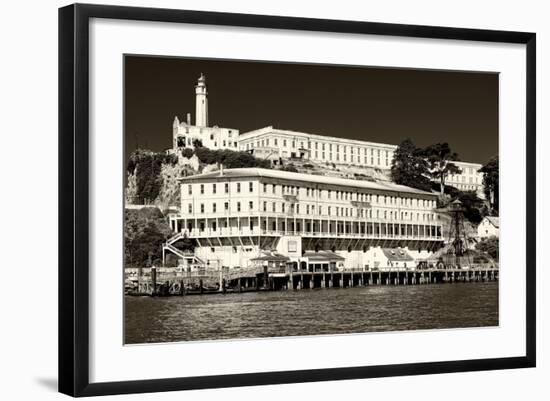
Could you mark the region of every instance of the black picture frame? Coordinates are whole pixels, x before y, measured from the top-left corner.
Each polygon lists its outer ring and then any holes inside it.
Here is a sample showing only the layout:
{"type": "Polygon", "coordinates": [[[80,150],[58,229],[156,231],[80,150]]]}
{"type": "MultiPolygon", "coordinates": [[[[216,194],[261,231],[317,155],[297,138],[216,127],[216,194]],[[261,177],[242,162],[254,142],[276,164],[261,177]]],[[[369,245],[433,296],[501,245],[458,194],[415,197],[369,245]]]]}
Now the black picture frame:
{"type": "Polygon", "coordinates": [[[534,367],[536,363],[536,259],[535,121],[536,117],[536,34],[532,33],[333,20],[164,9],[78,4],[59,8],[59,312],[59,391],[72,396],[87,396],[227,387],[412,375],[534,367]],[[89,258],[89,147],[89,115],[89,82],[88,77],[89,47],[89,23],[91,18],[99,18],[280,29],[477,41],[524,44],[526,48],[526,211],[526,351],[524,356],[515,357],[388,365],[222,375],[95,383],[89,383],[89,258]]]}

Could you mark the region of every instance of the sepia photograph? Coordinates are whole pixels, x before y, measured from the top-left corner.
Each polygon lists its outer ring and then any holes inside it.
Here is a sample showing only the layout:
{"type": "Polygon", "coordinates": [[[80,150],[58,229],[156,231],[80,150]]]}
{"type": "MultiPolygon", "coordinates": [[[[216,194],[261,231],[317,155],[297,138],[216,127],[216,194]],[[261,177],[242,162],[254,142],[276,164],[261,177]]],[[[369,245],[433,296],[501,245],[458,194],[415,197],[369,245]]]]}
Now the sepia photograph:
{"type": "Polygon", "coordinates": [[[415,330],[436,330],[499,326],[499,74],[487,72],[392,68],[381,66],[337,65],[133,55],[124,55],[124,167],[122,172],[124,189],[124,344],[131,344],[328,335],[415,330]]]}

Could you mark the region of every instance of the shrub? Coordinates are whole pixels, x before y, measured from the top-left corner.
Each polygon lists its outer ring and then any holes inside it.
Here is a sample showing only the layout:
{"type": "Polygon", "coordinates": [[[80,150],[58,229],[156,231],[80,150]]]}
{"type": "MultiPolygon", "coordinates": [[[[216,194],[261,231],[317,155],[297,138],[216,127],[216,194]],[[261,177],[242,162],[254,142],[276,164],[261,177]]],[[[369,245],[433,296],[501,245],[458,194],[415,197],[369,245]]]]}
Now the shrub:
{"type": "Polygon", "coordinates": [[[193,150],[189,148],[186,148],[181,151],[182,156],[186,158],[191,158],[194,154],[193,150]]]}
{"type": "Polygon", "coordinates": [[[291,163],[287,165],[284,165],[279,169],[283,171],[294,172],[298,172],[298,170],[295,166],[295,165],[291,163]]]}
{"type": "Polygon", "coordinates": [[[267,160],[256,159],[254,156],[247,152],[237,151],[233,151],[228,149],[220,150],[213,150],[206,148],[195,148],[195,153],[201,163],[208,164],[214,164],[218,163],[222,164],[227,168],[243,168],[250,167],[271,168],[271,163],[267,160]]]}
{"type": "Polygon", "coordinates": [[[138,149],[131,154],[127,166],[127,171],[130,175],[134,175],[133,180],[134,189],[132,189],[134,202],[142,204],[152,203],[158,197],[162,182],[160,175],[163,164],[173,165],[177,163],[177,156],[173,154],[167,154],[163,152],[154,152],[147,150],[138,149]]]}
{"type": "Polygon", "coordinates": [[[476,249],[480,251],[484,252],[491,256],[494,260],[498,261],[499,255],[499,238],[495,236],[485,238],[476,244],[476,249]]]}
{"type": "Polygon", "coordinates": [[[125,256],[125,266],[146,266],[151,264],[153,260],[162,258],[162,243],[172,235],[172,232],[166,218],[158,208],[148,207],[137,210],[125,210],[124,242],[125,256]]]}

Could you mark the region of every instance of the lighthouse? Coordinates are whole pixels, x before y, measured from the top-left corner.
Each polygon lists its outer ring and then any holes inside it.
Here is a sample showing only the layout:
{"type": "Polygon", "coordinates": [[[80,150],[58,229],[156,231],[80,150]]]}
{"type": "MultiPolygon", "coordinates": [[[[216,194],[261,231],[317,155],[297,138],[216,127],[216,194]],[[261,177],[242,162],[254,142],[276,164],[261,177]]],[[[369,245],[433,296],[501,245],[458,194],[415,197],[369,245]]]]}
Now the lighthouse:
{"type": "Polygon", "coordinates": [[[202,72],[195,86],[195,98],[196,104],[194,125],[193,126],[191,113],[186,113],[186,118],[181,120],[176,115],[172,123],[173,145],[173,151],[178,154],[184,149],[193,149],[199,141],[201,146],[210,149],[225,149],[238,150],[238,142],[239,130],[231,128],[226,128],[215,125],[209,127],[206,77],[202,72]]]}
{"type": "Polygon", "coordinates": [[[208,105],[207,94],[206,79],[202,72],[199,78],[195,87],[196,99],[196,104],[195,125],[199,127],[208,127],[208,105]]]}

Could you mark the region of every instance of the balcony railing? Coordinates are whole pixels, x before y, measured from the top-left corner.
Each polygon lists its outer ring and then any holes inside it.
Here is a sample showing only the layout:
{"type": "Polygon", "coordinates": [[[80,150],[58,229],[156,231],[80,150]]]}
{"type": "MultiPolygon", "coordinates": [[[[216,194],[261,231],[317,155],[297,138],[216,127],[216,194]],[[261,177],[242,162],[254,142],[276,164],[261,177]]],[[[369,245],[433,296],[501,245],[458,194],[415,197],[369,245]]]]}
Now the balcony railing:
{"type": "Polygon", "coordinates": [[[210,228],[206,228],[202,230],[198,229],[193,229],[189,230],[185,229],[182,232],[192,238],[209,237],[238,236],[276,236],[293,235],[305,237],[328,238],[340,238],[371,239],[388,239],[421,240],[442,240],[443,236],[431,235],[422,235],[379,233],[362,233],[307,231],[279,230],[272,230],[241,228],[218,228],[215,230],[210,228]]]}
{"type": "Polygon", "coordinates": [[[299,214],[295,210],[288,208],[285,212],[279,211],[275,212],[267,210],[262,212],[248,210],[234,211],[229,211],[225,210],[216,212],[194,213],[196,214],[171,216],[169,220],[176,220],[180,221],[185,220],[191,221],[205,219],[214,220],[218,219],[221,221],[228,219],[236,219],[236,218],[256,220],[261,219],[262,221],[269,220],[270,222],[276,219],[285,219],[308,222],[313,221],[322,221],[354,223],[369,224],[375,223],[386,224],[432,225],[438,225],[438,220],[422,220],[379,218],[373,217],[343,216],[329,215],[325,213],[321,214],[305,214],[301,208],[299,214]]]}

